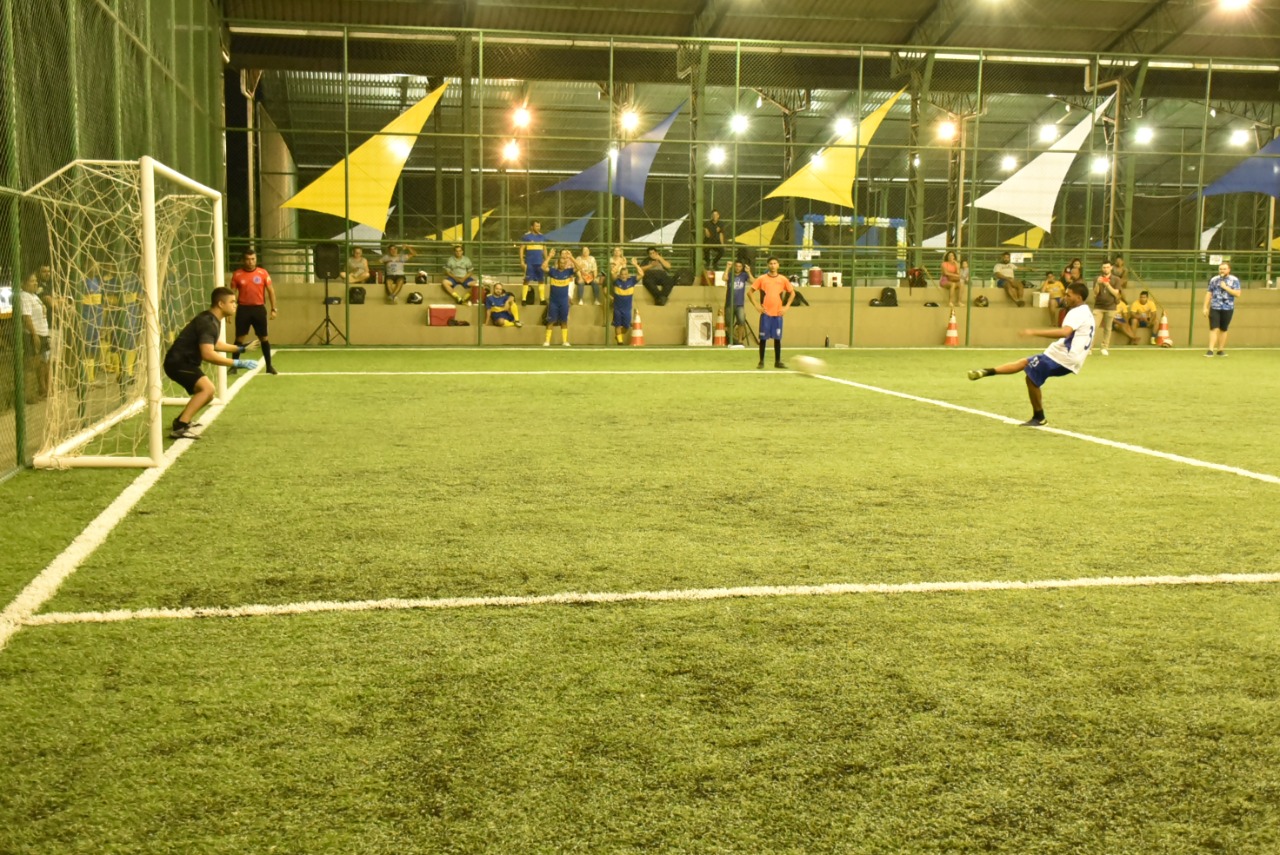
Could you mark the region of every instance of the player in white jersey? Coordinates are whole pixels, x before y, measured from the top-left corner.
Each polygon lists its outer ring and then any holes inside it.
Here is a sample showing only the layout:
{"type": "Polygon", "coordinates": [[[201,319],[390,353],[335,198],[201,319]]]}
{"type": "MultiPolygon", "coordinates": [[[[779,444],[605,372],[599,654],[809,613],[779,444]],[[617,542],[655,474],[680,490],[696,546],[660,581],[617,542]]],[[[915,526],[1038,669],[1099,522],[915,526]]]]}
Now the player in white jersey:
{"type": "Polygon", "coordinates": [[[1043,426],[1046,422],[1043,406],[1041,386],[1050,377],[1079,373],[1092,345],[1095,331],[1095,319],[1087,304],[1088,287],[1076,281],[1068,287],[1063,299],[1067,312],[1060,327],[1045,329],[1024,329],[1021,334],[1025,336],[1037,336],[1057,339],[1040,354],[1024,358],[995,368],[975,369],[968,372],[969,380],[976,380],[989,376],[1024,372],[1033,415],[1023,426],[1043,426]]]}

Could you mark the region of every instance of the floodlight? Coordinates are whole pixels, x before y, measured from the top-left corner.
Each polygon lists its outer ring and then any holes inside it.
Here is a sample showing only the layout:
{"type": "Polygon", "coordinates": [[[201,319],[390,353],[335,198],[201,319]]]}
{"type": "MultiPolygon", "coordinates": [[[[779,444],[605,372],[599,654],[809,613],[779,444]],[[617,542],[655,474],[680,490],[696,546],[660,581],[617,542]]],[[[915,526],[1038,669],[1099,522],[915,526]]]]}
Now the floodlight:
{"type": "Polygon", "coordinates": [[[1001,160],[1001,169],[1006,172],[1013,172],[1017,167],[1018,163],[1016,158],[1011,155],[1004,155],[1001,160]]]}
{"type": "Polygon", "coordinates": [[[512,115],[512,122],[515,127],[521,129],[527,128],[531,122],[531,113],[527,107],[522,105],[515,109],[512,115]]]}
{"type": "Polygon", "coordinates": [[[1148,126],[1141,126],[1136,129],[1134,138],[1136,143],[1144,145],[1151,143],[1154,137],[1154,130],[1148,126]]]}
{"type": "Polygon", "coordinates": [[[1108,173],[1110,166],[1109,159],[1104,156],[1097,156],[1092,160],[1091,167],[1092,173],[1100,175],[1108,173]]]}
{"type": "Polygon", "coordinates": [[[720,146],[714,146],[709,149],[707,154],[708,160],[713,166],[720,166],[724,164],[726,160],[726,153],[724,148],[720,146]]]}
{"type": "Polygon", "coordinates": [[[735,114],[731,119],[730,126],[732,131],[739,134],[744,133],[749,126],[749,122],[746,116],[741,114],[735,114]]]}
{"type": "Polygon", "coordinates": [[[521,151],[519,143],[514,140],[510,140],[504,146],[502,152],[504,160],[511,162],[517,161],[520,157],[521,151]]]}
{"type": "Polygon", "coordinates": [[[640,120],[638,115],[634,110],[628,109],[620,115],[620,126],[625,133],[632,133],[637,129],[640,120]]]}
{"type": "Polygon", "coordinates": [[[937,126],[937,135],[939,139],[947,141],[955,140],[957,133],[957,126],[955,122],[949,121],[944,121],[937,126]]]}
{"type": "Polygon", "coordinates": [[[835,129],[837,134],[841,137],[846,137],[853,133],[854,127],[853,123],[849,118],[842,117],[836,120],[835,129]]]}
{"type": "Polygon", "coordinates": [[[1242,147],[1248,144],[1252,136],[1251,132],[1247,129],[1236,129],[1232,131],[1230,138],[1230,145],[1238,147],[1242,147]]]}
{"type": "Polygon", "coordinates": [[[810,161],[812,166],[816,168],[822,168],[824,161],[824,155],[822,151],[818,151],[811,155],[810,161]]]}
{"type": "Polygon", "coordinates": [[[1222,9],[1228,11],[1238,11],[1246,8],[1249,4],[1250,0],[1220,0],[1219,4],[1222,9]]]}
{"type": "Polygon", "coordinates": [[[1042,124],[1039,129],[1039,140],[1042,142],[1053,142],[1057,140],[1058,136],[1058,127],[1054,124],[1042,124]]]}

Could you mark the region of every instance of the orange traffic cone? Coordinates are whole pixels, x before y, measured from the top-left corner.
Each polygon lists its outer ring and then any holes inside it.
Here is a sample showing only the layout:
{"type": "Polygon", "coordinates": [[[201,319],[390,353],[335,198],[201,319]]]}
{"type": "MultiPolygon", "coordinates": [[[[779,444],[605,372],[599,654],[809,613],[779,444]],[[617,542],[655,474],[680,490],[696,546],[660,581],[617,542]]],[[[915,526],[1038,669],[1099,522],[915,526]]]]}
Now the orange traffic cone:
{"type": "Polygon", "coordinates": [[[1160,323],[1154,343],[1161,347],[1172,347],[1173,343],[1169,331],[1168,326],[1167,315],[1162,313],[1160,323]]]}
{"type": "Polygon", "coordinates": [[[631,346],[644,346],[644,337],[641,316],[636,312],[633,325],[631,331],[631,346]]]}
{"type": "Polygon", "coordinates": [[[713,342],[713,346],[727,346],[727,341],[723,310],[718,310],[714,331],[713,342]]]}
{"type": "Polygon", "coordinates": [[[944,342],[944,346],[953,347],[958,346],[958,333],[956,317],[953,311],[949,319],[944,342]]]}

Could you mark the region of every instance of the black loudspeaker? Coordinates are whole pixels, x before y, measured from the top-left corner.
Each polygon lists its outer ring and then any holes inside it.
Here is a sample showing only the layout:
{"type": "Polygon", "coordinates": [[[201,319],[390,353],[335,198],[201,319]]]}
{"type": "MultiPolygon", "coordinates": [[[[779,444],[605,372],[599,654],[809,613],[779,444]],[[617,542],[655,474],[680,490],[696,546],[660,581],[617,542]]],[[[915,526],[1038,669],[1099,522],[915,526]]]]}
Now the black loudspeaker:
{"type": "Polygon", "coordinates": [[[338,279],[341,272],[340,248],[336,243],[329,242],[316,244],[313,249],[313,257],[314,273],[317,279],[326,280],[338,279]]]}

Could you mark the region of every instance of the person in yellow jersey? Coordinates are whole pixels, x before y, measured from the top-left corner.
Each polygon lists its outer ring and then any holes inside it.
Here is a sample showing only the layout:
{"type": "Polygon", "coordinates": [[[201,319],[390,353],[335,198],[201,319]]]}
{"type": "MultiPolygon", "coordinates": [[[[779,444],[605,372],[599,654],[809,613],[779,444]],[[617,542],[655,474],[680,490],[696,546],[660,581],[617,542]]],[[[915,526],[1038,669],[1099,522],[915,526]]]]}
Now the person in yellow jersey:
{"type": "Polygon", "coordinates": [[[1158,305],[1151,297],[1149,291],[1143,290],[1137,300],[1130,304],[1128,308],[1130,325],[1135,331],[1146,327],[1150,332],[1150,344],[1156,344],[1160,314],[1158,305]]]}
{"type": "Polygon", "coordinates": [[[555,265],[547,271],[549,294],[546,318],[546,334],[543,346],[550,346],[553,327],[557,326],[561,327],[561,342],[563,346],[571,346],[568,337],[568,323],[571,293],[577,276],[574,258],[570,250],[566,249],[559,253],[555,265]]]}
{"type": "Polygon", "coordinates": [[[1047,310],[1049,314],[1049,320],[1052,325],[1058,326],[1066,310],[1064,304],[1066,286],[1054,272],[1047,272],[1040,288],[1040,292],[1048,294],[1047,310]]]}
{"type": "Polygon", "coordinates": [[[767,272],[753,283],[748,294],[753,306],[761,313],[759,327],[759,358],[757,369],[763,369],[767,340],[772,339],[774,343],[775,368],[786,368],[781,356],[781,345],[783,329],[783,317],[796,297],[795,288],[788,278],[779,273],[780,264],[777,257],[769,257],[767,265],[767,272]]]}

